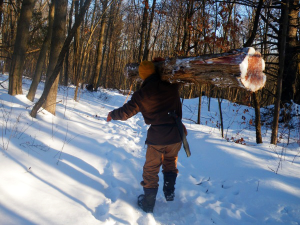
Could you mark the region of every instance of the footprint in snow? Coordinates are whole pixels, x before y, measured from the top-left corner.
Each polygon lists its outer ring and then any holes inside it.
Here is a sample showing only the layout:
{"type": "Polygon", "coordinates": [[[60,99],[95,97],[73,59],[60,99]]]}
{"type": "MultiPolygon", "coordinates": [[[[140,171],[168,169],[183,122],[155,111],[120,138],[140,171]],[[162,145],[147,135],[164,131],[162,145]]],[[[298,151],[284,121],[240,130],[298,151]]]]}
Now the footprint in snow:
{"type": "Polygon", "coordinates": [[[239,190],[235,190],[234,192],[233,190],[233,195],[239,195],[239,190]]]}
{"type": "Polygon", "coordinates": [[[119,197],[121,192],[120,189],[119,185],[114,181],[112,181],[109,187],[104,190],[104,195],[112,201],[110,202],[115,202],[117,201],[119,197]]]}
{"type": "Polygon", "coordinates": [[[111,200],[110,199],[106,199],[106,201],[101,204],[100,205],[96,207],[94,215],[95,218],[99,220],[104,221],[108,218],[109,214],[110,207],[111,203],[111,200]]]}

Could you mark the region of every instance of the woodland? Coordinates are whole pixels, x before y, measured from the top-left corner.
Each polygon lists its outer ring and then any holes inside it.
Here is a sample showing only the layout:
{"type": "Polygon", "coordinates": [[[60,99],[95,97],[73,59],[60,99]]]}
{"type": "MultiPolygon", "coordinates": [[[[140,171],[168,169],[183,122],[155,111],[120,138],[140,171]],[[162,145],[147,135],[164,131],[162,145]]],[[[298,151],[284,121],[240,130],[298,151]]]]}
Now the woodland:
{"type": "MultiPolygon", "coordinates": [[[[99,87],[118,90],[126,94],[139,88],[140,82],[129,78],[123,70],[128,63],[137,63],[147,60],[197,56],[222,53],[245,47],[253,47],[260,52],[265,62],[265,73],[267,80],[265,87],[255,92],[250,92],[242,88],[230,87],[222,88],[208,83],[186,82],[180,89],[182,99],[198,97],[204,95],[218,99],[221,111],[222,98],[239,104],[250,105],[255,108],[257,143],[261,143],[260,124],[260,107],[274,105],[274,114],[271,143],[276,145],[278,124],[292,116],[289,110],[292,103],[300,104],[300,28],[299,14],[300,0],[257,0],[253,1],[245,0],[142,0],[4,0],[0,0],[0,72],[9,74],[9,84],[8,93],[12,96],[22,94],[22,77],[33,79],[26,98],[34,102],[30,115],[35,118],[41,106],[54,115],[55,111],[57,90],[59,86],[75,85],[74,100],[80,101],[80,91],[88,86],[90,91],[97,91],[99,87]],[[43,93],[39,99],[34,98],[39,81],[45,81],[45,87],[43,93]]],[[[199,98],[198,124],[200,122],[201,97],[199,98]]]]}

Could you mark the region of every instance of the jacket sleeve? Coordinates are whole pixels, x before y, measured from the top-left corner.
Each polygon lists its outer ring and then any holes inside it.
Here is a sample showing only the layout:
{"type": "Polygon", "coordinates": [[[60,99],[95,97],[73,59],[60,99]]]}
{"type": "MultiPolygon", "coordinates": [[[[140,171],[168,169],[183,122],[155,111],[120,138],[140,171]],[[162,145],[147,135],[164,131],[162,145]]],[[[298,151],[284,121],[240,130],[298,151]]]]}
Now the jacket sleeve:
{"type": "Polygon", "coordinates": [[[140,110],[138,105],[139,93],[135,92],[137,93],[134,93],[130,101],[129,101],[121,107],[112,111],[111,114],[112,119],[115,120],[126,120],[137,114],[140,110]]]}

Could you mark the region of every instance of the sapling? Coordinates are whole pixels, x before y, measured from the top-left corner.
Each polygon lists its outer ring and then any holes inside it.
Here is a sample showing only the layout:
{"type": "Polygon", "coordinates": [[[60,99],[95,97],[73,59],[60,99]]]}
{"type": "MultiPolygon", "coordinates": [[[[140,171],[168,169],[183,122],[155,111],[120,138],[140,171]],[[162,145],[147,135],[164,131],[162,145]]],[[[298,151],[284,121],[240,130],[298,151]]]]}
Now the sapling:
{"type": "Polygon", "coordinates": [[[64,147],[66,143],[68,132],[68,122],[67,124],[67,128],[64,140],[63,144],[61,149],[55,156],[59,153],[58,161],[57,162],[57,166],[61,158],[61,155],[63,151],[64,147]]]}

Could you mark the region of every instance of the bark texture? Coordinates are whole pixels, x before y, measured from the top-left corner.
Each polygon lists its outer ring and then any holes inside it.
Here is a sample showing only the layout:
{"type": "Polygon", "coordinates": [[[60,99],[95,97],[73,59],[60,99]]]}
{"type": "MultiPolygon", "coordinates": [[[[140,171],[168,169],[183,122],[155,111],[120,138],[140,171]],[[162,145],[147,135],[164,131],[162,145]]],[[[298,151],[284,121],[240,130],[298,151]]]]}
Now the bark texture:
{"type": "Polygon", "coordinates": [[[300,73],[298,70],[298,66],[300,62],[300,50],[299,46],[300,46],[298,34],[299,24],[299,0],[289,0],[289,5],[288,22],[286,42],[285,57],[284,69],[283,73],[282,94],[281,99],[283,103],[293,100],[298,104],[300,104],[300,92],[299,88],[300,84],[300,73]]]}
{"type": "MultiPolygon", "coordinates": [[[[55,13],[53,27],[53,33],[51,41],[51,47],[50,51],[49,64],[46,77],[46,85],[56,66],[58,57],[62,48],[65,38],[66,17],[67,11],[67,5],[68,1],[66,0],[56,0],[55,3],[55,13]]],[[[58,75],[53,84],[52,84],[50,92],[46,99],[46,100],[43,105],[43,108],[47,110],[49,112],[55,115],[56,103],[57,90],[58,86],[59,77],[58,75]]]]}
{"type": "Polygon", "coordinates": [[[34,9],[35,0],[23,0],[20,16],[18,23],[16,39],[12,59],[9,75],[9,87],[8,94],[13,95],[22,94],[22,79],[23,67],[25,59],[28,42],[29,36],[29,28],[32,15],[33,7],[34,9]]]}
{"type": "Polygon", "coordinates": [[[43,68],[43,67],[45,64],[46,55],[50,45],[51,41],[52,33],[53,29],[54,13],[55,6],[54,4],[54,0],[52,0],[49,11],[49,18],[47,35],[45,37],[39,56],[36,66],[35,74],[34,75],[27,97],[30,101],[34,101],[34,99],[38,85],[39,84],[43,68]]]}
{"type": "Polygon", "coordinates": [[[255,111],[255,120],[256,136],[256,143],[259,144],[264,142],[262,142],[261,127],[261,122],[260,109],[260,105],[258,97],[256,93],[255,92],[252,94],[253,98],[253,103],[255,111]]]}

